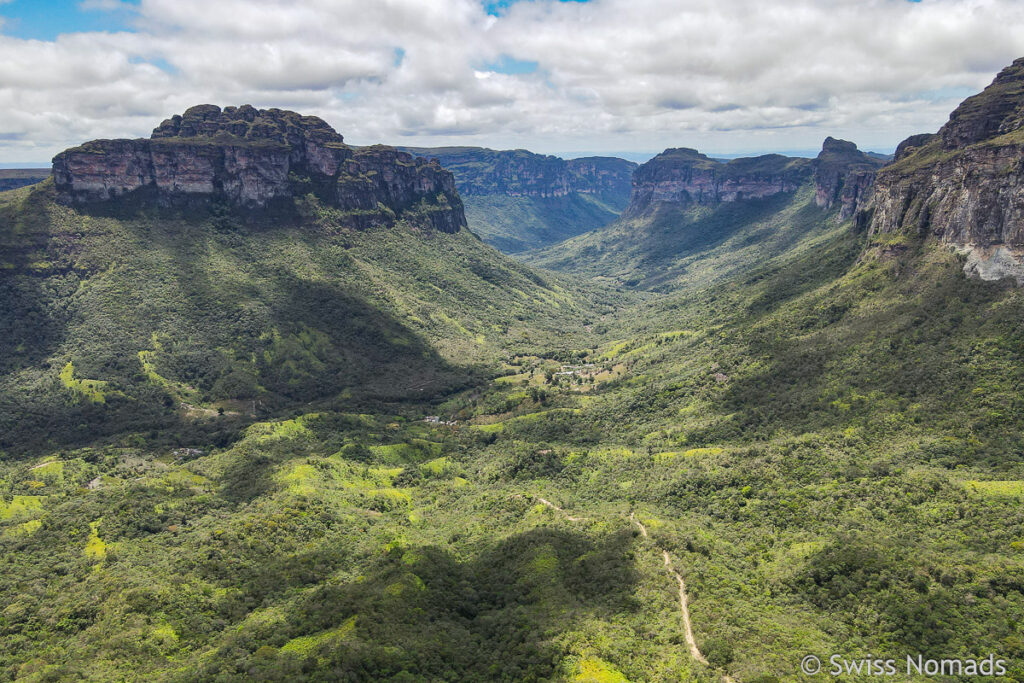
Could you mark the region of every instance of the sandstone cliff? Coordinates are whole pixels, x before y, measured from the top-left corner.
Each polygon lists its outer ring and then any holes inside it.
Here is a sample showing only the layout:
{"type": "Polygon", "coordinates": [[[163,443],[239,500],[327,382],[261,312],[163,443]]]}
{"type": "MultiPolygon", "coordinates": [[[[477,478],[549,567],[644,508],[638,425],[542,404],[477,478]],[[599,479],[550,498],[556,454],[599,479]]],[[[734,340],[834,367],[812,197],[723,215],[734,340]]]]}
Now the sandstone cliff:
{"type": "Polygon", "coordinates": [[[294,200],[312,193],[327,206],[337,209],[341,220],[357,228],[390,224],[402,218],[452,233],[465,226],[463,210],[451,173],[434,163],[388,147],[351,148],[324,120],[278,109],[258,110],[250,106],[220,108],[213,105],[200,105],[162,122],[149,139],[123,140],[96,140],[58,154],[53,161],[53,173],[59,200],[71,204],[88,204],[130,198],[152,201],[164,207],[201,205],[217,200],[246,213],[294,208],[294,200]]]}
{"type": "Polygon", "coordinates": [[[638,164],[623,159],[612,157],[589,157],[567,160],[555,156],[538,154],[523,150],[497,150],[475,147],[409,148],[404,149],[418,156],[438,159],[441,165],[454,173],[459,192],[464,196],[500,195],[545,198],[563,197],[575,193],[598,195],[613,205],[625,206],[630,191],[632,174],[638,164]]]}
{"type": "Polygon", "coordinates": [[[876,171],[885,161],[859,151],[854,143],[828,137],[816,159],[796,158],[772,154],[721,162],[689,148],[669,149],[639,167],[633,177],[633,189],[627,215],[640,215],[663,204],[710,205],[748,199],[756,199],[793,191],[813,178],[816,204],[828,210],[838,205],[840,220],[848,219],[869,198],[876,171]]]}
{"type": "Polygon", "coordinates": [[[877,170],[883,165],[884,161],[859,151],[854,143],[827,137],[815,162],[814,178],[815,182],[815,202],[820,207],[830,209],[838,203],[840,220],[844,220],[854,215],[855,211],[866,202],[870,195],[877,170]]]}
{"type": "Polygon", "coordinates": [[[811,177],[814,163],[809,159],[791,158],[773,154],[750,158],[742,158],[723,163],[689,148],[667,149],[639,167],[633,175],[633,186],[629,206],[624,215],[630,216],[642,214],[663,204],[690,204],[709,205],[746,199],[762,198],[785,192],[793,192],[811,177]]]}
{"type": "Polygon", "coordinates": [[[988,280],[1011,276],[1024,285],[1024,107],[1024,57],[1003,70],[984,91],[963,101],[936,135],[915,135],[899,145],[895,162],[878,173],[873,200],[863,217],[872,235],[880,236],[887,234],[931,235],[967,255],[966,272],[988,280]]]}

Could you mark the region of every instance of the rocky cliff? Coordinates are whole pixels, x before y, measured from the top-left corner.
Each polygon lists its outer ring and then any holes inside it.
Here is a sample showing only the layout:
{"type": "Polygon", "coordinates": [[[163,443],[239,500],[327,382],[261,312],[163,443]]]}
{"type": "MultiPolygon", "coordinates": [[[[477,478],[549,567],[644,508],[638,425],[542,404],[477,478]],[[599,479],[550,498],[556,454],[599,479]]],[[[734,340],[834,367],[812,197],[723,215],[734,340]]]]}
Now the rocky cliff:
{"type": "Polygon", "coordinates": [[[823,147],[814,163],[815,201],[819,207],[829,209],[838,204],[840,220],[844,220],[852,216],[859,207],[864,205],[869,198],[877,171],[884,164],[884,160],[859,151],[854,143],[829,137],[823,142],[823,147]]]}
{"type": "Polygon", "coordinates": [[[213,105],[200,105],[162,122],[149,139],[121,140],[96,140],[58,154],[53,161],[53,174],[59,200],[71,204],[90,204],[132,198],[166,206],[193,206],[221,202],[247,213],[294,208],[295,200],[311,194],[337,211],[340,220],[357,228],[389,224],[404,218],[446,232],[455,232],[465,225],[464,211],[451,173],[432,162],[389,147],[352,148],[344,143],[342,136],[321,119],[278,109],[258,110],[250,106],[220,108],[213,105]]]}
{"type": "Polygon", "coordinates": [[[632,176],[638,166],[638,163],[615,157],[582,157],[566,161],[567,172],[570,178],[570,186],[574,191],[585,194],[592,194],[602,197],[614,205],[626,206],[630,195],[632,184],[632,176]]]}
{"type": "Polygon", "coordinates": [[[826,210],[838,205],[840,219],[847,219],[868,199],[877,169],[883,165],[884,160],[859,151],[854,143],[828,137],[816,159],[796,158],[772,154],[755,157],[739,158],[724,162],[710,158],[694,149],[685,148],[669,149],[639,167],[634,174],[631,201],[625,215],[638,215],[664,204],[680,204],[716,205],[725,202],[768,197],[779,193],[792,192],[813,178],[816,204],[826,210]]]}
{"type": "Polygon", "coordinates": [[[793,192],[812,176],[814,168],[811,159],[791,158],[773,154],[750,158],[735,159],[724,163],[710,158],[693,148],[669,149],[643,164],[634,173],[630,203],[624,215],[633,216],[647,212],[663,204],[690,204],[709,205],[746,199],[764,198],[783,192],[793,192]]]}
{"type": "Polygon", "coordinates": [[[435,159],[454,174],[456,186],[463,199],[470,229],[487,243],[506,253],[518,253],[547,246],[606,225],[618,217],[629,201],[632,174],[637,164],[623,159],[611,157],[588,157],[569,160],[522,150],[495,150],[477,147],[451,147],[425,148],[407,147],[402,149],[424,159],[435,159]]]}
{"type": "Polygon", "coordinates": [[[632,173],[638,164],[623,159],[611,157],[589,157],[567,160],[555,156],[538,154],[524,150],[497,150],[475,147],[410,148],[404,149],[418,156],[438,159],[441,165],[454,173],[459,191],[464,196],[502,195],[547,198],[561,197],[576,193],[597,195],[613,203],[625,204],[630,192],[632,173]]]}
{"type": "Polygon", "coordinates": [[[1012,277],[1024,285],[1024,111],[1024,57],[1000,72],[984,91],[963,101],[936,135],[913,135],[898,146],[895,162],[878,173],[873,200],[864,215],[872,235],[895,233],[932,236],[966,254],[966,272],[984,279],[1012,277]]]}

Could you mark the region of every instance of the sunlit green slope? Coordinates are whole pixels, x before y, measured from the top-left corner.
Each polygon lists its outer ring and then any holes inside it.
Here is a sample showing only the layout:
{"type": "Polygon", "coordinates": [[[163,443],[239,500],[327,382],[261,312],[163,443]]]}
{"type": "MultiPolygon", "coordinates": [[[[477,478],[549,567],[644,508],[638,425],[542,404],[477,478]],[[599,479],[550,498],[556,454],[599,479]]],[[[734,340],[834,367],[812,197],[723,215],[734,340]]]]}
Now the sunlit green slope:
{"type": "MultiPolygon", "coordinates": [[[[511,448],[534,445],[526,478],[557,482],[553,501],[581,518],[617,509],[621,520],[633,509],[658,548],[668,551],[687,578],[698,644],[739,681],[769,675],[790,681],[803,654],[839,653],[939,657],[946,653],[1020,661],[1022,633],[1014,617],[1024,606],[1019,528],[1024,481],[1024,416],[1020,409],[1024,372],[1024,297],[1014,285],[965,279],[957,254],[929,240],[887,236],[870,239],[847,225],[822,228],[821,237],[763,267],[710,286],[665,297],[622,320],[621,341],[609,343],[554,377],[558,398],[547,401],[570,409],[499,418],[501,427],[480,426],[511,448]]],[[[514,396],[519,378],[497,384],[514,396]]]]}

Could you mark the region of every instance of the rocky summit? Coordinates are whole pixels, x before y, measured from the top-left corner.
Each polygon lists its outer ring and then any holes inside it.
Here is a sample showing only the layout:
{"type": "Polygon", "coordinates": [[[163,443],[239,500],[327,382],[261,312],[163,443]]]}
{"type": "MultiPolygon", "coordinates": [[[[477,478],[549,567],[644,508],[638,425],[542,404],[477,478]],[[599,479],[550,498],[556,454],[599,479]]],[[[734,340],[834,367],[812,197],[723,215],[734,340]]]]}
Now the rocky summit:
{"type": "Polygon", "coordinates": [[[873,201],[867,211],[872,235],[932,235],[966,255],[965,272],[990,281],[1010,276],[1024,285],[1024,170],[1021,165],[1024,143],[1024,57],[1004,69],[985,90],[963,101],[936,135],[913,135],[898,146],[895,162],[878,173],[873,201]]]}
{"type": "Polygon", "coordinates": [[[278,109],[259,110],[251,106],[225,107],[201,104],[162,122],[148,139],[95,140],[57,154],[53,161],[53,173],[58,199],[65,204],[88,205],[132,198],[164,207],[196,206],[219,202],[247,213],[268,209],[293,210],[297,201],[312,197],[338,212],[340,220],[356,228],[391,224],[401,218],[445,232],[455,232],[466,225],[463,209],[452,175],[438,164],[386,146],[355,148],[345,144],[342,136],[320,118],[278,109]]]}
{"type": "Polygon", "coordinates": [[[666,150],[640,166],[633,175],[633,187],[629,206],[624,215],[629,216],[640,215],[664,203],[709,205],[746,199],[764,198],[783,192],[793,192],[813,173],[813,165],[810,159],[792,158],[774,154],[721,162],[689,148],[675,148],[666,150]]]}
{"type": "Polygon", "coordinates": [[[854,143],[829,137],[825,141],[821,152],[815,160],[771,154],[722,162],[689,148],[668,149],[641,166],[634,174],[632,195],[627,215],[640,215],[664,203],[708,205],[751,199],[761,199],[781,193],[796,191],[804,182],[813,177],[816,191],[815,201],[819,207],[830,209],[838,203],[840,219],[849,218],[870,193],[876,170],[885,162],[859,151],[854,143]]]}
{"type": "Polygon", "coordinates": [[[838,203],[840,219],[844,220],[852,216],[855,212],[870,196],[877,170],[883,165],[884,161],[861,152],[854,143],[827,137],[819,154],[815,161],[815,202],[820,207],[830,209],[838,203]]]}

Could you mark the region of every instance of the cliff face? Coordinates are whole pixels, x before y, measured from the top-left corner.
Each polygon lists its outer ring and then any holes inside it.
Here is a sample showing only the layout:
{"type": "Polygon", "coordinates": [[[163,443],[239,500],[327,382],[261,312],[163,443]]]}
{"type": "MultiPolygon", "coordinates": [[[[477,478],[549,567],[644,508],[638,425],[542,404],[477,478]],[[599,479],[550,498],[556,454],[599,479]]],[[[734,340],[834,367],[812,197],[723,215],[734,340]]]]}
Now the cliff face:
{"type": "Polygon", "coordinates": [[[566,161],[566,166],[570,179],[570,186],[574,191],[584,194],[594,194],[607,200],[615,206],[625,206],[628,202],[632,185],[632,176],[638,166],[638,163],[615,157],[583,157],[566,161]]]}
{"type": "Polygon", "coordinates": [[[895,163],[879,172],[868,217],[871,234],[902,233],[933,236],[967,254],[966,273],[986,279],[1012,277],[1024,285],[1024,107],[1024,57],[1002,71],[984,91],[963,101],[936,135],[914,135],[899,146],[895,163]]]}
{"type": "Polygon", "coordinates": [[[361,228],[405,218],[451,233],[466,225],[452,175],[441,166],[388,147],[350,148],[330,126],[319,118],[276,109],[258,110],[250,106],[220,108],[213,105],[200,105],[164,121],[147,140],[96,140],[58,154],[53,161],[53,173],[59,200],[71,204],[88,204],[132,196],[151,199],[161,206],[188,206],[216,200],[245,211],[292,207],[294,200],[313,192],[324,204],[339,209],[345,222],[361,228]]]}
{"type": "Polygon", "coordinates": [[[875,174],[885,161],[859,151],[854,143],[828,137],[816,159],[794,158],[772,154],[723,162],[712,159],[690,148],[668,149],[641,166],[634,174],[632,195],[627,215],[642,214],[662,204],[705,205],[768,197],[776,194],[794,191],[813,177],[815,185],[815,200],[817,205],[827,210],[839,204],[839,217],[844,220],[852,216],[870,195],[875,174]]]}
{"type": "Polygon", "coordinates": [[[822,150],[815,161],[815,202],[819,207],[830,209],[838,203],[840,220],[844,220],[854,215],[855,211],[867,201],[870,196],[877,170],[883,165],[884,161],[859,151],[854,143],[829,137],[824,141],[822,150]]]}
{"type": "Polygon", "coordinates": [[[746,199],[761,198],[795,190],[812,176],[813,165],[811,160],[772,155],[749,158],[735,159],[725,163],[714,160],[692,149],[680,148],[667,150],[639,167],[633,175],[633,186],[629,206],[624,215],[639,215],[664,204],[690,204],[709,205],[746,199]]]}
{"type": "Polygon", "coordinates": [[[567,160],[554,156],[537,154],[524,150],[495,150],[473,147],[446,147],[442,148],[403,148],[418,156],[438,159],[441,165],[454,173],[459,191],[464,196],[500,195],[545,198],[563,197],[575,193],[598,195],[613,202],[617,198],[623,207],[630,191],[632,173],[637,166],[634,162],[612,157],[589,157],[567,160]]]}

